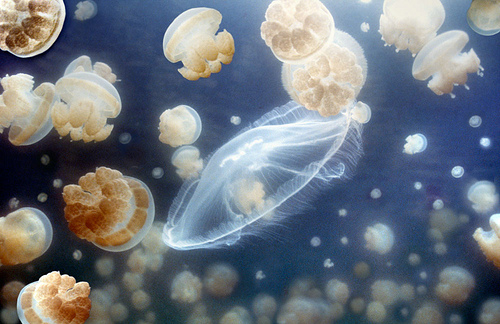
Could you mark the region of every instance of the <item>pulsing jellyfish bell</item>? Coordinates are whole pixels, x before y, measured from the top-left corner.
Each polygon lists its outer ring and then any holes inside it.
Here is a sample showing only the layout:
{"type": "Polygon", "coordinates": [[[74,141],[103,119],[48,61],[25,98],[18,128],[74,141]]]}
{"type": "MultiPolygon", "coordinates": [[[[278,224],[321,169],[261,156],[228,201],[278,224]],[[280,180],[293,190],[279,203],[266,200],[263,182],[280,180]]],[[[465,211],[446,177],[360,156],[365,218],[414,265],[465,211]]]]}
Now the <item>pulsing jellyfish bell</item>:
{"type": "Polygon", "coordinates": [[[467,12],[467,21],[472,30],[481,35],[486,36],[491,36],[496,34],[500,32],[500,1],[484,0],[473,0],[467,12]]]}

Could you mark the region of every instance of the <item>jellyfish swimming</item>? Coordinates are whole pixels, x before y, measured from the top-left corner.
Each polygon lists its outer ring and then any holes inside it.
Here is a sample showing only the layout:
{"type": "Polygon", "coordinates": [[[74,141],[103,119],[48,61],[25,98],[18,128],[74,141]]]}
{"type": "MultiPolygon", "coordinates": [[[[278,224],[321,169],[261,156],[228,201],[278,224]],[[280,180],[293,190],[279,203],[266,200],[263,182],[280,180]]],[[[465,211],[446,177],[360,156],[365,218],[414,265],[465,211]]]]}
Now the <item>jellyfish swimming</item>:
{"type": "Polygon", "coordinates": [[[92,62],[89,56],[83,55],[76,59],[71,62],[65,69],[64,76],[65,76],[71,73],[78,72],[89,72],[94,73],[103,78],[110,83],[113,84],[117,81],[117,76],[113,73],[111,68],[108,64],[101,62],[97,62],[92,65],[92,62]]]}
{"type": "Polygon", "coordinates": [[[159,127],[160,133],[159,139],[160,141],[173,147],[177,147],[182,145],[191,144],[197,140],[201,133],[202,127],[201,120],[196,110],[186,105],[180,105],[172,109],[167,109],[161,114],[159,127]]]}
{"type": "Polygon", "coordinates": [[[335,116],[323,117],[316,111],[310,111],[292,101],[267,113],[215,152],[207,162],[199,178],[186,181],[181,188],[169,211],[168,220],[164,228],[163,239],[166,244],[176,249],[185,250],[199,248],[214,248],[233,244],[243,235],[252,233],[257,226],[249,225],[265,225],[280,218],[297,213],[303,201],[312,197],[296,195],[312,181],[325,184],[334,179],[350,176],[361,153],[361,125],[351,118],[350,107],[335,116]],[[260,220],[263,224],[252,224],[260,220]]]}
{"type": "Polygon", "coordinates": [[[66,185],[63,190],[63,198],[66,204],[64,209],[65,217],[68,222],[69,229],[79,237],[91,242],[98,247],[106,251],[117,252],[128,250],[141,242],[148,232],[154,220],[154,203],[152,195],[146,184],[139,180],[122,175],[121,172],[104,167],[98,167],[95,173],[91,172],[81,177],[77,185],[66,185]]]}
{"type": "Polygon", "coordinates": [[[422,152],[426,149],[427,145],[427,138],[422,134],[418,133],[416,134],[407,136],[405,140],[407,142],[404,145],[403,153],[405,153],[411,155],[422,152]]]}
{"type": "Polygon", "coordinates": [[[225,30],[216,34],[223,17],[218,10],[207,8],[192,8],[180,14],[169,26],[164,34],[163,43],[163,49],[165,57],[172,63],[182,61],[184,66],[177,71],[187,80],[194,81],[200,78],[206,78],[210,77],[211,73],[218,73],[221,69],[221,63],[226,64],[231,63],[235,50],[233,36],[225,30]]]}
{"type": "Polygon", "coordinates": [[[491,229],[490,231],[486,231],[481,228],[477,228],[473,234],[473,238],[476,240],[487,259],[489,261],[493,262],[496,267],[500,269],[500,214],[495,214],[490,217],[489,222],[491,229]]]}
{"type": "Polygon", "coordinates": [[[476,212],[481,213],[486,213],[491,211],[498,205],[499,199],[499,195],[496,190],[495,184],[491,182],[486,180],[481,180],[483,181],[478,181],[471,185],[468,190],[467,195],[468,200],[472,203],[472,207],[476,212]]]}
{"type": "Polygon", "coordinates": [[[484,36],[489,36],[494,35],[500,32],[500,2],[495,0],[473,0],[467,12],[467,21],[471,29],[477,33],[484,36]]]}
{"type": "Polygon", "coordinates": [[[182,146],[176,150],[172,156],[171,160],[172,164],[176,167],[176,173],[183,179],[195,178],[198,177],[200,172],[203,168],[203,161],[200,157],[200,153],[198,149],[193,146],[188,145],[186,146],[182,146]]]}
{"type": "Polygon", "coordinates": [[[94,17],[97,13],[98,9],[97,10],[97,5],[94,1],[90,0],[84,0],[86,1],[81,1],[76,4],[77,9],[75,10],[74,15],[75,19],[82,21],[90,19],[94,17]]]}

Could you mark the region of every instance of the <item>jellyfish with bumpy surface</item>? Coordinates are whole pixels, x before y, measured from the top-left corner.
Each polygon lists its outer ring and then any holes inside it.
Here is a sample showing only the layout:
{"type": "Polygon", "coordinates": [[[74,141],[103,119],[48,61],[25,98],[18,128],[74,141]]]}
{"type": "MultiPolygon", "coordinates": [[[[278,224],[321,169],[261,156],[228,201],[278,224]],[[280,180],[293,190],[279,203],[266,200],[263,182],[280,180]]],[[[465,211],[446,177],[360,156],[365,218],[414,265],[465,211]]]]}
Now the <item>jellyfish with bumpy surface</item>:
{"type": "Polygon", "coordinates": [[[105,79],[107,81],[112,84],[117,81],[117,77],[112,71],[111,67],[107,64],[102,62],[97,62],[92,66],[91,58],[85,55],[82,55],[76,59],[71,62],[65,69],[64,76],[65,76],[71,73],[78,72],[89,72],[94,73],[105,79]]]}
{"type": "Polygon", "coordinates": [[[271,214],[273,221],[299,212],[305,199],[311,199],[311,191],[319,186],[309,186],[310,182],[327,185],[335,179],[350,176],[361,153],[361,125],[351,119],[350,106],[335,116],[323,117],[316,111],[311,111],[292,101],[284,106],[278,107],[266,114],[216,151],[208,161],[199,178],[186,181],[181,188],[169,211],[168,220],[164,228],[163,239],[166,244],[174,248],[184,250],[199,248],[214,248],[234,244],[242,235],[255,233],[259,226],[268,225],[271,214]]]}
{"type": "Polygon", "coordinates": [[[485,231],[481,228],[477,228],[472,237],[476,240],[487,259],[489,261],[493,262],[496,267],[500,269],[500,214],[495,214],[490,217],[489,221],[491,229],[490,231],[485,231]]]}
{"type": "Polygon", "coordinates": [[[427,140],[425,136],[422,134],[418,133],[416,134],[407,136],[405,140],[407,142],[404,145],[403,153],[405,153],[411,155],[422,152],[426,149],[427,145],[427,140]]]}
{"type": "Polygon", "coordinates": [[[391,228],[384,224],[378,223],[377,224],[367,227],[364,237],[366,241],[366,245],[365,247],[369,250],[374,251],[380,254],[387,254],[392,248],[394,244],[394,233],[391,228]]]}
{"type": "Polygon", "coordinates": [[[171,161],[173,165],[177,168],[176,173],[183,179],[195,178],[199,176],[199,172],[203,169],[203,161],[200,157],[200,153],[198,149],[193,146],[188,145],[186,146],[182,146],[176,150],[172,156],[171,161]]]}
{"type": "Polygon", "coordinates": [[[379,31],[386,45],[395,45],[396,51],[408,49],[414,56],[421,50],[423,46],[435,37],[437,31],[443,23],[445,18],[445,11],[443,6],[439,0],[385,0],[383,6],[383,13],[380,17],[380,27],[379,31]]]}
{"type": "Polygon", "coordinates": [[[75,19],[82,21],[90,19],[94,17],[97,13],[97,5],[94,1],[90,0],[86,0],[84,1],[78,2],[76,6],[77,8],[74,13],[75,15],[75,19]]]}
{"type": "Polygon", "coordinates": [[[28,263],[42,255],[50,246],[52,241],[53,231],[50,221],[44,213],[37,209],[26,207],[13,212],[4,217],[0,217],[0,265],[12,265],[28,263]]]}
{"type": "Polygon", "coordinates": [[[482,181],[478,181],[471,185],[467,193],[467,197],[470,202],[472,202],[472,207],[476,212],[481,213],[486,213],[492,211],[494,207],[498,204],[499,200],[499,196],[496,190],[495,184],[489,181],[483,180],[482,181]]]}
{"type": "Polygon", "coordinates": [[[191,81],[195,81],[200,78],[206,78],[210,77],[211,73],[218,73],[221,69],[221,63],[226,64],[231,63],[235,50],[233,36],[225,30],[216,34],[223,17],[218,10],[207,8],[193,8],[184,12],[174,19],[165,32],[163,40],[163,49],[165,57],[172,63],[182,61],[184,66],[177,71],[185,78],[191,81]]]}
{"type": "Polygon", "coordinates": [[[66,204],[64,210],[69,229],[79,237],[91,242],[98,247],[107,251],[116,252],[128,250],[141,242],[148,232],[154,220],[154,204],[152,195],[146,184],[139,180],[131,177],[124,176],[118,171],[103,167],[98,167],[95,173],[88,173],[79,179],[78,185],[66,185],[63,190],[63,198],[66,204]]]}
{"type": "Polygon", "coordinates": [[[469,41],[468,33],[458,30],[452,30],[439,35],[425,45],[415,58],[412,69],[412,74],[415,79],[424,81],[433,76],[428,83],[428,87],[436,94],[441,95],[448,92],[453,99],[455,97],[452,92],[454,85],[463,85],[468,89],[466,82],[468,73],[476,73],[481,76],[483,69],[480,64],[480,60],[472,48],[468,53],[460,52],[469,41]]]}
{"type": "Polygon", "coordinates": [[[202,126],[200,117],[194,109],[186,105],[180,105],[172,109],[167,109],[161,114],[159,127],[160,133],[159,139],[160,141],[173,147],[189,144],[191,144],[196,141],[201,133],[202,126]]]}
{"type": "Polygon", "coordinates": [[[500,32],[500,1],[496,0],[473,0],[467,12],[467,19],[468,23],[472,30],[481,35],[485,36],[489,36],[494,35],[500,32]]]}
{"type": "Polygon", "coordinates": [[[67,275],[61,275],[58,271],[54,271],[46,275],[42,276],[39,280],[28,285],[23,288],[20,293],[17,302],[17,310],[20,321],[24,324],[34,324],[38,323],[51,324],[83,324],[89,316],[91,307],[90,292],[90,285],[86,282],[76,282],[74,277],[67,275]]]}

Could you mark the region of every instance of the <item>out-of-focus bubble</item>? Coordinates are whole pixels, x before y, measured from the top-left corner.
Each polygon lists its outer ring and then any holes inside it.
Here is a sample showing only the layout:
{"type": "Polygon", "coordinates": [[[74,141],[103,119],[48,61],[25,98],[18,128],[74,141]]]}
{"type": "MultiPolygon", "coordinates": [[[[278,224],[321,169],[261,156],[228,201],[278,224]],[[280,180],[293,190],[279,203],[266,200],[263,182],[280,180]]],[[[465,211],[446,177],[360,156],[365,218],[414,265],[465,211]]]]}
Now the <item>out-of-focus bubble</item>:
{"type": "Polygon", "coordinates": [[[420,190],[422,187],[422,183],[420,182],[416,182],[414,183],[414,187],[416,190],[420,190]]]}
{"type": "Polygon", "coordinates": [[[79,261],[82,257],[82,252],[80,250],[76,249],[73,253],[72,255],[75,260],[79,261]]]}
{"type": "Polygon", "coordinates": [[[42,203],[47,201],[48,196],[46,195],[48,194],[41,192],[43,193],[41,193],[37,196],[37,200],[42,203]]]}
{"type": "Polygon", "coordinates": [[[452,168],[451,173],[454,178],[461,178],[463,176],[464,172],[464,168],[461,166],[456,166],[452,168]]]}
{"type": "Polygon", "coordinates": [[[475,116],[470,117],[469,121],[469,125],[474,128],[475,128],[479,127],[482,123],[482,120],[480,116],[476,115],[473,115],[475,116]]]}
{"type": "Polygon", "coordinates": [[[370,192],[370,195],[372,199],[377,199],[381,197],[382,195],[382,193],[380,189],[376,188],[374,189],[370,192]]]}
{"type": "Polygon", "coordinates": [[[122,144],[128,144],[131,140],[131,134],[127,132],[123,132],[125,133],[121,133],[119,137],[119,142],[122,144]]]}
{"type": "Polygon", "coordinates": [[[317,247],[321,245],[321,239],[318,237],[316,236],[311,239],[310,243],[312,247],[317,247]]]}
{"type": "Polygon", "coordinates": [[[154,179],[158,179],[162,178],[164,174],[164,170],[163,169],[159,167],[154,167],[151,173],[151,174],[154,179]]]}
{"type": "Polygon", "coordinates": [[[368,23],[367,22],[363,22],[360,26],[361,31],[364,32],[368,32],[370,29],[370,27],[368,23]]]}
{"type": "Polygon", "coordinates": [[[10,209],[17,209],[19,205],[19,200],[15,197],[14,197],[10,199],[8,203],[10,209]]]}
{"type": "Polygon", "coordinates": [[[238,116],[233,116],[230,118],[230,122],[235,125],[239,125],[241,122],[241,118],[238,116]]]}
{"type": "Polygon", "coordinates": [[[436,199],[433,203],[432,205],[434,210],[438,210],[443,208],[444,206],[444,202],[440,199],[436,199]]]}
{"type": "Polygon", "coordinates": [[[257,280],[261,280],[265,278],[266,278],[266,276],[262,270],[259,270],[257,271],[255,276],[257,280]]]}
{"type": "Polygon", "coordinates": [[[490,138],[486,137],[482,137],[480,140],[480,145],[484,148],[489,148],[491,144],[491,142],[490,138]]]}
{"type": "Polygon", "coordinates": [[[333,261],[329,258],[328,258],[324,260],[323,266],[326,268],[330,268],[334,266],[334,265],[333,261]]]}

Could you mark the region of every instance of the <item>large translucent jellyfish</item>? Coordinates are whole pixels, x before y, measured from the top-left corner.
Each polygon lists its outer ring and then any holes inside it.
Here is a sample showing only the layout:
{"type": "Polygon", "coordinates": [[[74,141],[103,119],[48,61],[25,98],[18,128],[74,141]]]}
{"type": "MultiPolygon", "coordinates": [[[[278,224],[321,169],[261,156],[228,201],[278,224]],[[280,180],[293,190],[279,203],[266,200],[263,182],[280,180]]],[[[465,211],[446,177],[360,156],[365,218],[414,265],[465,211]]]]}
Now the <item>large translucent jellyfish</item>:
{"type": "Polygon", "coordinates": [[[82,1],[78,2],[76,6],[77,8],[74,14],[75,19],[82,21],[90,19],[94,17],[97,13],[98,9],[97,10],[97,5],[94,1],[90,0],[84,0],[86,1],[82,1]]]}
{"type": "Polygon", "coordinates": [[[125,251],[137,245],[147,234],[154,220],[154,204],[152,195],[147,186],[140,180],[124,176],[118,171],[103,167],[98,167],[95,173],[88,173],[79,179],[78,185],[66,185],[63,190],[63,198],[67,205],[64,210],[69,229],[80,238],[87,240],[102,249],[113,252],[125,251]]]}
{"type": "Polygon", "coordinates": [[[488,36],[494,35],[500,32],[500,1],[496,0],[473,0],[467,12],[467,19],[468,23],[472,30],[481,35],[488,36]]]}
{"type": "Polygon", "coordinates": [[[467,197],[470,202],[472,202],[472,207],[476,212],[481,213],[486,213],[492,211],[494,207],[498,204],[499,200],[499,196],[497,192],[494,184],[490,181],[482,180],[474,183],[469,189],[467,193],[467,197]]]}
{"type": "Polygon", "coordinates": [[[500,214],[495,214],[490,217],[489,222],[491,229],[490,231],[485,231],[481,228],[477,228],[472,237],[476,240],[487,259],[488,260],[494,263],[497,268],[500,268],[500,214]]]}
{"type": "Polygon", "coordinates": [[[380,27],[379,31],[386,45],[395,45],[396,51],[408,49],[414,55],[420,51],[422,47],[436,36],[436,33],[443,23],[445,18],[445,11],[443,6],[439,0],[385,0],[383,6],[383,13],[380,17],[380,27]]]}
{"type": "Polygon", "coordinates": [[[222,32],[216,33],[222,20],[222,15],[217,10],[208,8],[193,8],[184,12],[174,19],[165,32],[163,40],[163,49],[165,57],[172,63],[182,61],[184,67],[178,69],[179,73],[185,78],[192,81],[198,80],[200,78],[208,78],[211,74],[220,72],[221,68],[221,63],[226,64],[231,63],[235,51],[234,42],[232,35],[224,29],[222,32]]]}
{"type": "Polygon", "coordinates": [[[252,234],[258,224],[252,224],[262,218],[267,220],[271,214],[273,220],[297,213],[301,206],[300,196],[293,197],[314,179],[319,183],[325,184],[334,179],[350,176],[361,152],[360,124],[352,120],[349,108],[338,114],[327,118],[323,117],[316,111],[310,111],[294,102],[290,102],[269,112],[216,151],[208,161],[199,179],[190,180],[185,182],[170,209],[163,237],[166,244],[177,249],[213,248],[233,244],[244,234],[252,234]]]}
{"type": "Polygon", "coordinates": [[[20,293],[17,302],[17,310],[19,318],[23,324],[35,324],[39,323],[50,324],[83,324],[89,316],[91,307],[91,301],[89,297],[90,291],[90,287],[88,283],[83,281],[77,283],[74,277],[67,275],[61,275],[58,271],[54,271],[46,275],[42,276],[39,280],[28,285],[23,288],[20,293]]]}
{"type": "Polygon", "coordinates": [[[47,135],[53,127],[50,116],[52,106],[56,99],[54,85],[50,83],[43,83],[33,90],[34,81],[32,76],[27,74],[20,73],[12,76],[8,75],[0,79],[4,92],[0,96],[0,134],[6,128],[10,127],[9,134],[9,141],[15,145],[30,145],[36,143],[47,135]]]}
{"type": "Polygon", "coordinates": [[[266,21],[261,24],[261,37],[271,49],[273,53],[280,61],[288,63],[299,63],[303,60],[316,54],[326,45],[332,41],[335,31],[334,21],[328,9],[318,0],[274,0],[269,6],[265,14],[266,21]]]}
{"type": "Polygon", "coordinates": [[[50,246],[52,241],[53,231],[50,221],[44,213],[37,209],[26,207],[13,212],[4,217],[0,217],[0,266],[5,265],[13,265],[27,263],[41,256],[50,246]]]}
{"type": "Polygon", "coordinates": [[[66,13],[63,0],[0,0],[0,49],[7,51],[19,57],[31,57],[42,53],[49,49],[58,37],[62,29],[66,13]]]}
{"type": "Polygon", "coordinates": [[[93,66],[90,57],[83,55],[76,59],[71,62],[65,69],[64,76],[65,76],[71,73],[78,72],[92,72],[98,75],[106,80],[113,85],[117,80],[117,76],[113,73],[111,68],[108,64],[101,62],[96,62],[93,66]]]}
{"type": "Polygon", "coordinates": [[[450,266],[442,270],[439,275],[439,282],[435,288],[435,292],[440,300],[449,305],[459,305],[464,303],[468,298],[475,286],[475,280],[471,273],[462,267],[456,266],[450,266]]]}
{"type": "Polygon", "coordinates": [[[183,179],[195,178],[198,177],[200,172],[203,168],[203,161],[200,157],[200,152],[196,147],[187,145],[188,146],[182,146],[176,150],[172,156],[171,161],[173,165],[177,168],[176,173],[183,179]]]}
{"type": "Polygon", "coordinates": [[[411,155],[422,152],[426,149],[427,145],[427,140],[425,136],[422,134],[418,133],[416,134],[407,136],[405,140],[406,142],[404,145],[403,153],[405,153],[411,155]]]}
{"type": "Polygon", "coordinates": [[[161,114],[159,127],[160,133],[159,140],[164,143],[174,147],[182,145],[191,144],[198,139],[199,135],[201,134],[202,126],[201,120],[196,110],[186,105],[180,105],[172,109],[167,109],[161,114]]]}
{"type": "Polygon", "coordinates": [[[453,97],[455,96],[451,93],[455,84],[463,85],[468,89],[466,82],[468,73],[477,73],[481,76],[483,68],[480,65],[480,60],[472,48],[467,54],[461,52],[469,40],[467,33],[459,30],[453,30],[441,34],[426,44],[417,55],[413,63],[412,72],[414,79],[425,81],[432,76],[431,80],[428,82],[428,86],[435,94],[440,95],[448,92],[453,97]]]}

